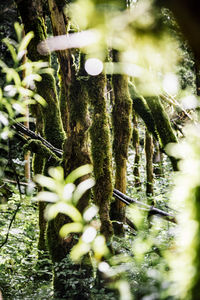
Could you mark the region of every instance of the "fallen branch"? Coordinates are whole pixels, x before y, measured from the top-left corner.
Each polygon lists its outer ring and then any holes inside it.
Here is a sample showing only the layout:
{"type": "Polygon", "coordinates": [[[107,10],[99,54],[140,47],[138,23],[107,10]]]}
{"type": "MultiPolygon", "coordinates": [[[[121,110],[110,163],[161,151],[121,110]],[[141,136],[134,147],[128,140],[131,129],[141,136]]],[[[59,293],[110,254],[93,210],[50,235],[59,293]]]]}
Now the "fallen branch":
{"type": "Polygon", "coordinates": [[[156,215],[157,215],[164,218],[169,221],[175,223],[177,223],[176,217],[171,214],[161,210],[152,206],[150,206],[144,203],[133,199],[128,196],[127,196],[121,192],[116,189],[114,189],[113,192],[113,196],[117,198],[121,201],[125,203],[127,205],[133,204],[137,204],[140,208],[141,209],[148,211],[149,216],[156,215]]]}

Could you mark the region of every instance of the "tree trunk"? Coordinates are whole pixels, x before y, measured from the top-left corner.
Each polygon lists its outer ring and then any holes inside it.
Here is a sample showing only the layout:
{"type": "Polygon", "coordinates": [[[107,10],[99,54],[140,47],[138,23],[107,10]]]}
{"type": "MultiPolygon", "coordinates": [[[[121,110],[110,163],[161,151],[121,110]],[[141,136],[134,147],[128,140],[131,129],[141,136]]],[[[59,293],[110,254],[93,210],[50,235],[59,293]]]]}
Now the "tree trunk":
{"type": "Polygon", "coordinates": [[[139,133],[138,128],[137,117],[135,112],[133,109],[133,124],[132,141],[133,147],[135,151],[134,167],[133,172],[135,182],[135,186],[137,190],[139,190],[141,189],[140,172],[139,168],[140,160],[139,140],[139,133]]]}
{"type": "Polygon", "coordinates": [[[94,174],[96,182],[94,189],[95,202],[99,207],[99,212],[101,223],[101,232],[105,237],[108,243],[113,235],[113,230],[109,215],[109,208],[113,190],[112,185],[111,145],[110,140],[109,126],[107,113],[106,108],[106,103],[104,94],[105,92],[106,79],[104,73],[90,78],[88,84],[88,91],[90,100],[93,107],[93,114],[92,125],[90,131],[91,140],[92,144],[92,157],[94,169],[94,174]]]}
{"type": "MultiPolygon", "coordinates": [[[[159,139],[162,149],[165,149],[166,145],[170,143],[177,143],[177,139],[173,131],[169,118],[162,105],[159,98],[157,97],[149,97],[146,99],[150,109],[155,122],[157,131],[159,135],[159,139]]],[[[178,171],[177,161],[178,160],[173,157],[169,156],[170,159],[173,167],[174,171],[178,171]]]]}
{"type": "MultiPolygon", "coordinates": [[[[114,94],[113,122],[114,135],[113,148],[115,160],[116,169],[115,178],[115,188],[126,194],[126,166],[128,153],[128,149],[131,136],[131,120],[132,104],[128,88],[128,76],[124,75],[113,75],[112,79],[114,94]]],[[[117,221],[114,225],[114,229],[116,234],[122,234],[124,231],[123,227],[123,223],[125,223],[125,205],[117,199],[111,204],[111,218],[116,221],[117,221]]],[[[119,61],[119,54],[117,51],[113,51],[113,59],[115,62],[119,61]]]]}
{"type": "MultiPolygon", "coordinates": [[[[146,163],[146,192],[147,196],[153,196],[153,139],[152,137],[146,129],[145,134],[145,145],[146,163]]],[[[150,204],[153,205],[153,203],[150,204]]]]}
{"type": "MultiPolygon", "coordinates": [[[[58,148],[62,149],[63,142],[65,137],[62,124],[57,95],[55,81],[54,77],[50,74],[42,74],[42,81],[36,83],[37,91],[46,101],[47,105],[44,107],[37,104],[36,108],[32,108],[35,110],[36,123],[36,127],[39,126],[44,125],[44,135],[47,140],[53,145],[58,148]],[[43,123],[41,125],[41,118],[43,123]]],[[[16,1],[24,26],[25,32],[34,31],[34,37],[29,45],[28,50],[28,56],[32,61],[36,61],[41,60],[50,62],[50,55],[43,56],[37,52],[37,45],[42,41],[46,39],[46,31],[43,17],[42,2],[41,0],[22,0],[20,1],[16,1]]],[[[45,204],[41,203],[39,206],[39,226],[40,230],[38,248],[40,250],[46,250],[46,222],[44,218],[44,214],[45,204]]],[[[39,173],[41,174],[43,170],[46,175],[49,168],[53,164],[50,160],[45,162],[45,167],[44,164],[44,158],[39,155],[35,155],[34,160],[34,170],[35,174],[39,173]]],[[[41,127],[39,130],[42,131],[41,127]]]]}

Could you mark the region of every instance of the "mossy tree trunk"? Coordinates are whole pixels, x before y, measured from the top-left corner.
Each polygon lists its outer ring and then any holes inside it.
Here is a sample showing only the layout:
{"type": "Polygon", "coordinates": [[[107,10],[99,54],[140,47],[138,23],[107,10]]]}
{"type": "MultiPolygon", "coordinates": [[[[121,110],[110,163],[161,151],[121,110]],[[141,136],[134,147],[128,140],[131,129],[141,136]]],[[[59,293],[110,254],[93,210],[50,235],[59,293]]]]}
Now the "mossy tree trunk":
{"type": "MultiPolygon", "coordinates": [[[[176,143],[178,142],[173,130],[171,126],[170,120],[166,112],[165,111],[163,106],[159,98],[160,97],[150,97],[146,98],[148,105],[150,109],[155,122],[157,131],[159,135],[159,139],[162,149],[165,149],[166,145],[170,143],[176,143]]],[[[178,170],[177,164],[177,160],[173,157],[169,157],[171,161],[174,171],[178,170]]]]}
{"type": "MultiPolygon", "coordinates": [[[[163,151],[165,147],[166,147],[168,143],[177,143],[177,139],[171,126],[169,118],[165,111],[163,106],[160,101],[159,97],[146,97],[146,99],[139,95],[134,85],[130,81],[129,86],[130,93],[133,103],[133,107],[137,114],[141,117],[145,124],[148,130],[153,136],[157,140],[158,140],[163,151]]],[[[173,167],[174,171],[178,170],[177,164],[177,160],[173,157],[169,156],[173,167]]]]}
{"type": "MultiPolygon", "coordinates": [[[[147,196],[153,196],[153,139],[151,135],[146,129],[145,134],[145,146],[146,164],[146,192],[147,196]]],[[[151,204],[153,204],[152,202],[151,204]]]]}
{"type": "MultiPolygon", "coordinates": [[[[82,55],[78,74],[76,74],[76,70],[73,64],[72,53],[68,50],[57,51],[60,68],[60,80],[61,88],[60,101],[61,113],[67,135],[67,138],[64,147],[63,163],[65,176],[78,167],[87,163],[90,163],[90,157],[88,149],[88,130],[89,126],[88,107],[88,97],[86,85],[84,79],[81,78],[83,72],[83,55],[82,55]]],[[[77,242],[76,235],[72,235],[70,239],[64,240],[59,237],[59,231],[62,225],[70,221],[69,219],[59,214],[57,218],[50,222],[48,226],[48,243],[52,259],[54,263],[60,263],[70,252],[75,243],[77,242]]],[[[56,1],[48,0],[51,22],[54,34],[57,35],[67,34],[67,28],[68,24],[62,10],[62,5],[58,6],[56,1]]],[[[71,276],[66,274],[64,277],[59,275],[59,271],[54,271],[54,291],[56,296],[65,298],[67,290],[70,289],[68,282],[71,276]]],[[[92,276],[91,271],[91,267],[87,264],[82,263],[81,265],[72,265],[68,266],[78,274],[76,279],[74,274],[74,280],[79,280],[85,278],[87,276],[92,276]]],[[[82,213],[87,206],[90,198],[90,193],[88,192],[80,199],[77,207],[82,213]]],[[[81,296],[84,300],[84,293],[89,293],[89,288],[85,291],[84,284],[79,286],[74,297],[74,299],[81,296]]],[[[86,176],[80,180],[86,179],[86,176]]]]}
{"type": "MultiPolygon", "coordinates": [[[[113,75],[112,79],[114,94],[113,122],[114,136],[113,144],[113,148],[115,160],[116,169],[115,180],[115,187],[123,193],[126,193],[126,168],[128,153],[128,149],[131,136],[131,122],[132,102],[129,94],[128,83],[128,75],[123,75],[117,74],[113,75]]],[[[121,202],[117,199],[111,204],[111,219],[118,221],[114,224],[115,234],[122,234],[124,230],[123,229],[123,223],[125,223],[125,204],[121,202]]],[[[113,51],[113,61],[119,61],[119,54],[117,51],[113,51]]]]}
{"type": "Polygon", "coordinates": [[[107,112],[106,108],[105,91],[106,82],[106,78],[104,74],[99,75],[90,78],[88,84],[88,91],[90,100],[93,108],[93,112],[92,125],[90,131],[92,154],[92,158],[94,169],[94,174],[96,182],[94,189],[95,202],[99,207],[99,212],[101,223],[101,232],[105,237],[108,243],[113,235],[113,230],[109,215],[110,205],[113,189],[112,184],[112,180],[111,147],[109,125],[107,112]]]}
{"type": "Polygon", "coordinates": [[[163,166],[163,153],[161,152],[159,142],[154,139],[153,144],[154,142],[154,150],[153,159],[154,169],[154,173],[156,177],[164,177],[163,166]]]}
{"type": "MultiPolygon", "coordinates": [[[[45,107],[41,106],[39,108],[38,115],[36,112],[36,119],[36,124],[41,122],[37,120],[41,119],[41,111],[44,124],[44,135],[47,140],[53,145],[58,148],[62,149],[63,142],[65,137],[61,120],[56,89],[55,81],[54,77],[50,74],[42,74],[42,81],[37,83],[36,85],[38,93],[46,100],[47,104],[45,107]]],[[[23,0],[21,1],[16,1],[17,5],[19,11],[24,25],[25,33],[32,31],[34,32],[34,37],[31,42],[28,48],[28,56],[32,61],[36,61],[41,60],[46,61],[50,63],[50,56],[48,55],[44,56],[38,53],[37,49],[37,45],[42,41],[46,39],[46,30],[43,17],[43,9],[41,0],[23,0]]],[[[38,246],[40,250],[45,250],[45,239],[46,223],[43,216],[44,212],[45,205],[40,203],[39,208],[39,219],[40,231],[39,244],[38,246]]],[[[35,168],[34,173],[41,173],[43,168],[43,158],[36,155],[34,161],[35,168]]],[[[47,173],[48,167],[51,165],[47,162],[44,168],[44,172],[47,173]]]]}
{"type": "MultiPolygon", "coordinates": [[[[70,49],[66,49],[64,50],[56,52],[58,57],[59,64],[60,82],[61,91],[60,98],[60,106],[62,110],[62,119],[64,120],[64,124],[65,130],[68,136],[70,131],[69,124],[69,98],[70,88],[72,77],[72,69],[73,61],[70,49]]],[[[68,20],[65,16],[63,12],[63,7],[64,1],[48,0],[48,4],[49,8],[52,29],[54,36],[63,35],[67,34],[68,20]]]]}
{"type": "Polygon", "coordinates": [[[137,190],[139,190],[141,189],[140,172],[139,168],[140,162],[140,157],[139,140],[139,134],[137,118],[136,114],[133,108],[133,124],[132,141],[133,147],[135,151],[134,165],[133,172],[135,182],[135,186],[137,190]]]}

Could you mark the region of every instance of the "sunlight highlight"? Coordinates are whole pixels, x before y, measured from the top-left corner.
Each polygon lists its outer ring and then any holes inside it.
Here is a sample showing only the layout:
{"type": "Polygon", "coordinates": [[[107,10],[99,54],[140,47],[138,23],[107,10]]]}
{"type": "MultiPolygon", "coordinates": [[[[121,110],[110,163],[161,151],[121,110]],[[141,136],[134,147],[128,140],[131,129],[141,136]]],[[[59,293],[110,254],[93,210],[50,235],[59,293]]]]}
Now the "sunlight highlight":
{"type": "Polygon", "coordinates": [[[85,67],[86,72],[90,75],[95,76],[99,75],[103,70],[103,65],[102,61],[96,58],[90,58],[86,60],[85,67]]]}

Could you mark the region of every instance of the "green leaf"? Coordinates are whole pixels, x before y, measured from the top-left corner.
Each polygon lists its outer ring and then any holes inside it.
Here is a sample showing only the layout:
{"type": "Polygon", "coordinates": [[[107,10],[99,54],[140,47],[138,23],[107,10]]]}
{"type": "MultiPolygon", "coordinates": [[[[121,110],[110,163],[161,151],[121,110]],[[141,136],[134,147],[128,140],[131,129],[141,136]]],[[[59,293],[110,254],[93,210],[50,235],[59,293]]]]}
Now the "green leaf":
{"type": "Polygon", "coordinates": [[[83,176],[92,172],[93,168],[93,166],[89,164],[85,164],[87,165],[84,165],[76,169],[69,174],[66,179],[66,183],[74,182],[77,179],[83,176]]]}
{"type": "Polygon", "coordinates": [[[15,63],[18,61],[17,56],[16,50],[15,50],[14,46],[13,46],[8,38],[4,38],[2,41],[5,43],[8,49],[9,50],[11,55],[14,62],[15,63]]]}
{"type": "Polygon", "coordinates": [[[64,172],[62,167],[58,167],[56,168],[50,168],[48,171],[49,175],[54,178],[54,179],[58,181],[62,181],[64,178],[64,172]]]}
{"type": "Polygon", "coordinates": [[[83,228],[83,224],[76,222],[72,223],[65,224],[63,227],[62,225],[62,228],[60,230],[59,235],[60,233],[60,236],[64,238],[65,237],[70,233],[74,232],[79,233],[77,232],[82,232],[83,228]]]}
{"type": "Polygon", "coordinates": [[[15,31],[17,36],[18,42],[20,42],[22,38],[23,29],[21,25],[17,22],[15,22],[14,25],[15,31]]]}
{"type": "Polygon", "coordinates": [[[38,183],[43,187],[45,187],[49,189],[50,190],[55,191],[56,189],[56,181],[53,179],[43,175],[38,174],[38,176],[37,174],[34,178],[37,183],[38,183]]]}
{"type": "Polygon", "coordinates": [[[82,240],[78,240],[80,241],[73,247],[71,252],[70,255],[71,259],[74,261],[79,261],[83,255],[87,254],[90,250],[90,244],[85,244],[87,243],[82,242],[82,240]]]}
{"type": "Polygon", "coordinates": [[[46,106],[47,104],[47,103],[43,97],[38,94],[34,94],[34,99],[43,106],[46,106]]]}
{"type": "Polygon", "coordinates": [[[39,193],[36,198],[36,200],[40,201],[53,202],[57,202],[59,199],[58,195],[54,193],[46,191],[43,191],[39,192],[39,193]]]}
{"type": "Polygon", "coordinates": [[[34,33],[33,32],[29,32],[29,33],[25,35],[25,36],[22,40],[19,46],[18,50],[18,54],[19,56],[20,52],[22,52],[27,49],[27,47],[31,40],[34,36],[34,33]]]}
{"type": "Polygon", "coordinates": [[[59,203],[58,204],[59,212],[60,212],[69,216],[73,221],[77,222],[81,222],[83,221],[82,216],[78,209],[73,206],[73,205],[66,203],[61,202],[59,203]]]}
{"type": "Polygon", "coordinates": [[[88,179],[87,179],[81,182],[77,187],[73,195],[73,201],[76,205],[77,203],[84,193],[95,185],[95,181],[91,178],[90,178],[88,179]]]}

